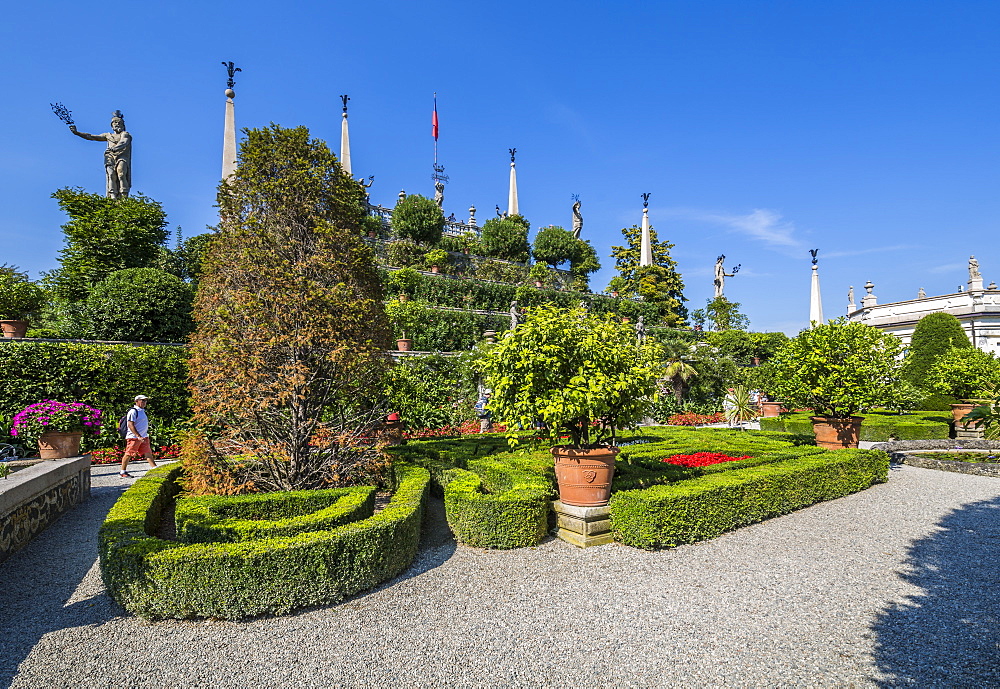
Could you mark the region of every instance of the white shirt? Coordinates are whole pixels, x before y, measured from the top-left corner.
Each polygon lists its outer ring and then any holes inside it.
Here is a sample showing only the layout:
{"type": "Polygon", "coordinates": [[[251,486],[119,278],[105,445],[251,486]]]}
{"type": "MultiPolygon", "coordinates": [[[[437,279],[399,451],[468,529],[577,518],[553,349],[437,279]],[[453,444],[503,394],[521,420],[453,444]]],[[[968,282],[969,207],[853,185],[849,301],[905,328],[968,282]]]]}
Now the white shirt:
{"type": "Polygon", "coordinates": [[[127,422],[133,422],[138,435],[132,432],[131,428],[129,428],[125,439],[138,439],[148,437],[148,418],[144,409],[135,406],[127,413],[127,422]]]}

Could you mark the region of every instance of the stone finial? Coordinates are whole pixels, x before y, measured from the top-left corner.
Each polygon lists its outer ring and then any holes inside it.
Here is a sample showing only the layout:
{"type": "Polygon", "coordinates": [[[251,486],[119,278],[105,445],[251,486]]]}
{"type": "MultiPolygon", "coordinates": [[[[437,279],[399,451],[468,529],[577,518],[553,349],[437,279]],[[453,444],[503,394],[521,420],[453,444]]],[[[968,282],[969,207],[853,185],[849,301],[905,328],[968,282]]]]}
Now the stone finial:
{"type": "Polygon", "coordinates": [[[470,205],[469,214],[468,225],[472,226],[476,226],[476,219],[475,215],[476,213],[476,209],[474,205],[470,205]]]}
{"type": "Polygon", "coordinates": [[[988,290],[994,291],[998,289],[998,288],[995,282],[991,280],[991,282],[987,287],[988,290]]]}
{"type": "Polygon", "coordinates": [[[398,201],[402,201],[406,198],[406,194],[405,190],[401,190],[398,195],[398,201]]]}

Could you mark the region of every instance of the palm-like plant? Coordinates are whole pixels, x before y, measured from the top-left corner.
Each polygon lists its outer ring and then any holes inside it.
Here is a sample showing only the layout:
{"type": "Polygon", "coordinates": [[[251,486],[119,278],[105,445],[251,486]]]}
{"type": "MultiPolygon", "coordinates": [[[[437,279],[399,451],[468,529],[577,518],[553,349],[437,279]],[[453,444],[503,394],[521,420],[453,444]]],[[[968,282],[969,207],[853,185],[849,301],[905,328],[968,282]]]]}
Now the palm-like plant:
{"type": "Polygon", "coordinates": [[[673,357],[668,360],[664,370],[664,376],[672,385],[675,398],[678,403],[682,401],[684,385],[691,379],[698,375],[698,371],[690,364],[679,357],[673,357]]]}
{"type": "Polygon", "coordinates": [[[749,391],[745,385],[740,384],[734,386],[728,390],[724,400],[723,410],[727,421],[730,425],[740,425],[757,417],[757,410],[755,406],[751,401],[749,391]]]}

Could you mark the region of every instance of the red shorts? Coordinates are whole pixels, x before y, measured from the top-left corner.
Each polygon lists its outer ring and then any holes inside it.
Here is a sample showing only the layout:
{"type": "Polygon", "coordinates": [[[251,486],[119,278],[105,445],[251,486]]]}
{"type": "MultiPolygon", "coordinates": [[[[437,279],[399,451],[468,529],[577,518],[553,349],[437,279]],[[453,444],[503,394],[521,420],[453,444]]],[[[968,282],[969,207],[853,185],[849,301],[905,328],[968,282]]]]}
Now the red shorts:
{"type": "Polygon", "coordinates": [[[124,454],[126,456],[151,456],[152,454],[149,437],[144,438],[132,438],[126,439],[126,446],[124,454]]]}

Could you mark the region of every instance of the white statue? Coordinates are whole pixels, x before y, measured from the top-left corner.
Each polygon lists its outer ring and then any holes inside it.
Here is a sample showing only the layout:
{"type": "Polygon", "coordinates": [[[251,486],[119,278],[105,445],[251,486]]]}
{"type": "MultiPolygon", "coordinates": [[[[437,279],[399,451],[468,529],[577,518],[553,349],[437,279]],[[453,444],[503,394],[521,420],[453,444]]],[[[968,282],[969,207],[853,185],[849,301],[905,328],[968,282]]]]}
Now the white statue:
{"type": "Polygon", "coordinates": [[[922,299],[926,298],[926,294],[924,288],[920,287],[918,291],[917,299],[922,299]]]}
{"type": "Polygon", "coordinates": [[[510,319],[510,329],[515,330],[520,321],[520,312],[517,301],[515,300],[511,302],[509,313],[510,319]]]}
{"type": "Polygon", "coordinates": [[[69,124],[70,131],[77,136],[88,140],[108,142],[104,155],[104,162],[106,170],[106,195],[110,198],[120,198],[128,196],[131,188],[131,162],[132,140],[131,134],[126,131],[124,120],[121,112],[117,109],[113,114],[111,122],[112,132],[95,135],[79,132],[74,124],[69,124]]]}
{"type": "Polygon", "coordinates": [[[848,297],[848,301],[849,305],[854,305],[855,303],[855,295],[853,286],[849,287],[848,297]]]}
{"type": "Polygon", "coordinates": [[[717,299],[724,296],[724,286],[726,277],[733,277],[739,271],[740,265],[735,266],[732,273],[726,273],[724,266],[725,255],[720,255],[717,259],[714,270],[714,284],[715,292],[714,297],[717,299]]]}
{"type": "Polygon", "coordinates": [[[441,180],[437,180],[435,184],[435,191],[434,200],[439,208],[443,208],[444,192],[445,185],[441,180]]]}
{"type": "Polygon", "coordinates": [[[981,275],[979,269],[979,265],[978,261],[974,256],[970,256],[968,265],[969,277],[970,281],[980,279],[981,275]]]}
{"type": "Polygon", "coordinates": [[[573,224],[572,227],[574,238],[579,239],[582,231],[583,223],[582,215],[580,212],[581,204],[578,197],[574,196],[575,201],[572,207],[573,224]]]}

